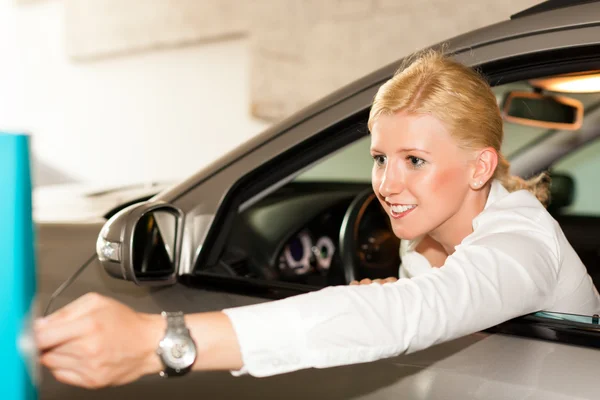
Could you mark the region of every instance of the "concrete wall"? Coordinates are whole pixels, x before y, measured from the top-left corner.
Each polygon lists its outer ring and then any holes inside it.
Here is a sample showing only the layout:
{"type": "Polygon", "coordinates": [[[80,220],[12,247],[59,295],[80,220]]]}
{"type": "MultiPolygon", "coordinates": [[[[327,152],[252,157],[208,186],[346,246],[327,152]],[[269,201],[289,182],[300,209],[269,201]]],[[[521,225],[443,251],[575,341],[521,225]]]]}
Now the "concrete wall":
{"type": "Polygon", "coordinates": [[[129,183],[152,180],[170,180],[185,177],[233,147],[264,129],[269,123],[252,118],[249,112],[249,65],[248,38],[240,38],[194,46],[170,48],[84,63],[71,61],[66,50],[64,2],[60,1],[43,1],[15,7],[12,0],[0,0],[0,130],[27,130],[33,134],[33,150],[37,161],[34,175],[39,185],[75,180],[96,185],[129,183]]]}
{"type": "Polygon", "coordinates": [[[253,3],[249,1],[231,0],[65,0],[65,23],[67,51],[71,59],[88,60],[148,50],[211,42],[244,36],[248,33],[248,8],[253,3]]]}

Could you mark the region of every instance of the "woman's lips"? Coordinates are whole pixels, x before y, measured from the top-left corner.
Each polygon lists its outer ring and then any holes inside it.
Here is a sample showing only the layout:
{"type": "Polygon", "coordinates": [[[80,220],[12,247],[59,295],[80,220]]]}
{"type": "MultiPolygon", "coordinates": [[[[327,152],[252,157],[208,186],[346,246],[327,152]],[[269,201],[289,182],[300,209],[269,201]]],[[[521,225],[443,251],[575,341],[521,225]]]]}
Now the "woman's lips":
{"type": "Polygon", "coordinates": [[[400,212],[396,212],[394,211],[392,206],[390,204],[390,209],[389,207],[391,217],[395,219],[399,219],[404,217],[410,213],[418,207],[416,205],[413,207],[400,212]]]}

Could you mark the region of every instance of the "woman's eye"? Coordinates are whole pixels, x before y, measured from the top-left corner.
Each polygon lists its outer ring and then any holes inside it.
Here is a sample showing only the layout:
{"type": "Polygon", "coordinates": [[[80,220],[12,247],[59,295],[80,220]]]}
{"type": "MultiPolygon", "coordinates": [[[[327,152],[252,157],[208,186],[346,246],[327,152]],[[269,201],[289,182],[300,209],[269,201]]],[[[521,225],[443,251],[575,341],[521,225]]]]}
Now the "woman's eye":
{"type": "Polygon", "coordinates": [[[373,158],[375,162],[378,166],[382,166],[384,165],[386,161],[386,157],[382,155],[373,155],[373,158]]]}
{"type": "Polygon", "coordinates": [[[413,156],[408,156],[407,159],[412,167],[417,168],[422,167],[425,163],[426,161],[420,158],[413,156]]]}

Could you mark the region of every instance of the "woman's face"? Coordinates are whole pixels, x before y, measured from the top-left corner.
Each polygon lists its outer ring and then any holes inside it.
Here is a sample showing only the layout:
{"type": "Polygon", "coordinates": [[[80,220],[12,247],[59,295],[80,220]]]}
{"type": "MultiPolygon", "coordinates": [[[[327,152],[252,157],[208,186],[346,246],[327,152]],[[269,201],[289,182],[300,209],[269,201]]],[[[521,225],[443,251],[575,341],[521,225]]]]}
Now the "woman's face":
{"type": "Polygon", "coordinates": [[[452,218],[460,211],[469,190],[470,177],[472,173],[468,153],[459,147],[441,121],[429,115],[417,115],[401,112],[390,115],[380,115],[373,125],[371,135],[371,152],[374,162],[372,173],[372,185],[377,197],[390,218],[394,234],[402,239],[413,239],[421,235],[435,231],[452,223],[452,218]]]}

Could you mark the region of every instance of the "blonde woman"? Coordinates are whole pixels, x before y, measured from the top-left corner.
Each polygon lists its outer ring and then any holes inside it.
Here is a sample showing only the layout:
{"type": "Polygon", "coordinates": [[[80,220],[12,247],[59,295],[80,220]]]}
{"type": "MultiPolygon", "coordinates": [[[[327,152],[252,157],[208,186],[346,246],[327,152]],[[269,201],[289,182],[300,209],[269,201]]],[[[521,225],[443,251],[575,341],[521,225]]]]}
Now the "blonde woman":
{"type": "MultiPolygon", "coordinates": [[[[370,116],[373,190],[390,218],[395,235],[403,240],[401,277],[406,278],[379,284],[339,286],[283,300],[214,312],[186,315],[185,320],[198,349],[192,368],[199,370],[217,369],[262,377],[312,367],[321,368],[371,361],[421,349],[493,326],[509,319],[541,310],[591,315],[600,311],[600,298],[584,266],[543,204],[548,199],[547,182],[542,175],[527,181],[509,175],[509,165],[500,152],[504,130],[496,100],[488,84],[476,72],[435,52],[422,54],[381,87],[374,100],[370,116]]],[[[114,300],[91,294],[79,299],[35,324],[42,362],[61,381],[75,385],[91,387],[129,383],[144,374],[157,373],[164,368],[155,350],[166,329],[162,316],[137,313],[114,300]]]]}

